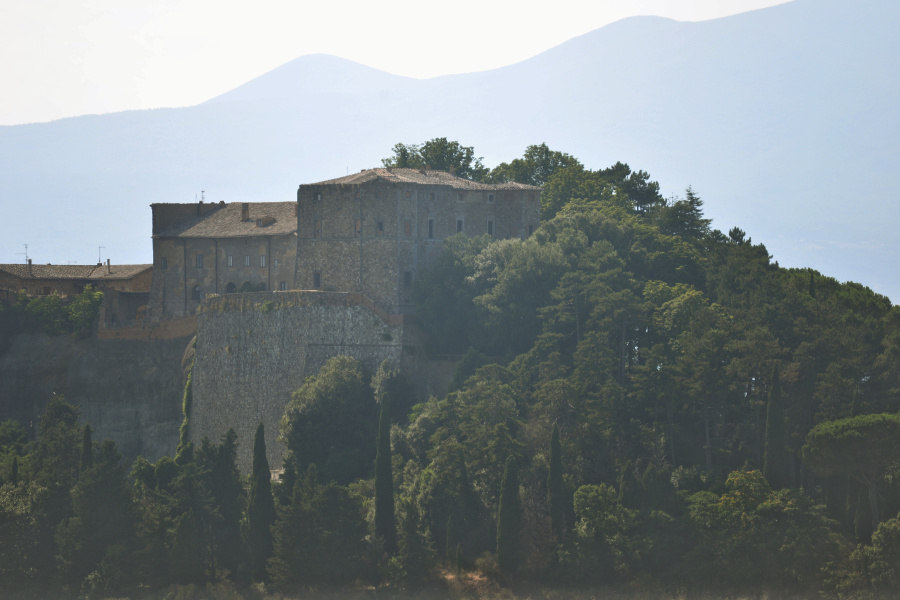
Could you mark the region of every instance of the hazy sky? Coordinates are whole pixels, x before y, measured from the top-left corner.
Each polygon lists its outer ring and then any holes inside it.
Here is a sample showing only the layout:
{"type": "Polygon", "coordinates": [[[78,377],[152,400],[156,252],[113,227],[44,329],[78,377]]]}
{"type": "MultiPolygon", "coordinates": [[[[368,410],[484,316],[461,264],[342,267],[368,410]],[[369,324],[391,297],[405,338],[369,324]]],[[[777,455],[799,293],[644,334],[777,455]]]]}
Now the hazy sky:
{"type": "Polygon", "coordinates": [[[312,53],[332,54],[393,73],[420,78],[490,69],[523,60],[581,34],[631,15],[658,15],[680,20],[706,20],[785,2],[781,0],[564,0],[535,2],[530,0],[457,0],[450,2],[347,0],[263,0],[239,3],[223,0],[1,0],[0,5],[0,125],[45,121],[68,116],[143,108],[187,106],[207,100],[295,58],[312,53]]]}

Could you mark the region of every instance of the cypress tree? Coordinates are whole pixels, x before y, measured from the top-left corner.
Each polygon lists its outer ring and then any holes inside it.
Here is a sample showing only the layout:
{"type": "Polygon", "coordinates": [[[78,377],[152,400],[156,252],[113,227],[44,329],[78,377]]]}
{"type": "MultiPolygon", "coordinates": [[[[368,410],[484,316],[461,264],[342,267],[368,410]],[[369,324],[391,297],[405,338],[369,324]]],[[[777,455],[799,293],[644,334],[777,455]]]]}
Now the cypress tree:
{"type": "Polygon", "coordinates": [[[506,462],[501,484],[497,523],[497,556],[499,565],[502,570],[509,572],[515,571],[518,566],[519,558],[518,546],[521,515],[521,505],[519,497],[519,483],[517,465],[514,457],[510,456],[506,462]]]}
{"type": "Polygon", "coordinates": [[[273,544],[271,529],[276,517],[274,502],[271,487],[271,475],[266,455],[266,448],[264,434],[264,424],[260,422],[255,435],[249,500],[247,511],[248,533],[248,548],[250,556],[252,576],[257,580],[264,580],[266,576],[266,563],[272,552],[273,544]]]}
{"type": "Polygon", "coordinates": [[[390,440],[390,424],[384,399],[382,403],[376,444],[375,473],[375,533],[383,539],[388,552],[392,554],[396,551],[396,534],[390,440]]]}
{"type": "Polygon", "coordinates": [[[93,458],[92,431],[90,425],[86,424],[84,427],[83,432],[80,469],[82,471],[89,469],[93,466],[93,458]]]}
{"type": "Polygon", "coordinates": [[[547,484],[549,509],[552,529],[558,540],[562,539],[564,527],[564,488],[561,458],[561,449],[558,425],[554,424],[551,437],[549,474],[547,484]]]}
{"type": "Polygon", "coordinates": [[[18,462],[17,457],[15,454],[12,461],[10,481],[14,487],[18,484],[18,462]]]}
{"type": "Polygon", "coordinates": [[[455,533],[453,529],[453,519],[451,514],[448,518],[446,530],[445,556],[449,564],[453,555],[455,533]]]}
{"type": "Polygon", "coordinates": [[[767,406],[767,412],[763,472],[773,489],[781,489],[787,486],[787,469],[786,430],[783,404],[780,386],[780,373],[777,364],[773,370],[772,379],[767,406]]]}

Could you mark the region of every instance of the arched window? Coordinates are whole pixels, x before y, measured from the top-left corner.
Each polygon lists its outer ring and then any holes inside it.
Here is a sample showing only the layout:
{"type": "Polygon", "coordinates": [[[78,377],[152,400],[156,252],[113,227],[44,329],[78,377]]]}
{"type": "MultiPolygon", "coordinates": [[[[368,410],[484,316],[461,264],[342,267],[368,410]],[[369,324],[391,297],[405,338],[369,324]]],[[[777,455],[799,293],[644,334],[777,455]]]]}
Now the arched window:
{"type": "Polygon", "coordinates": [[[202,289],[200,285],[196,285],[193,287],[192,294],[192,300],[197,301],[199,302],[202,298],[202,289]]]}
{"type": "Polygon", "coordinates": [[[225,292],[227,294],[232,294],[236,292],[236,285],[234,282],[230,282],[226,285],[225,292]]]}

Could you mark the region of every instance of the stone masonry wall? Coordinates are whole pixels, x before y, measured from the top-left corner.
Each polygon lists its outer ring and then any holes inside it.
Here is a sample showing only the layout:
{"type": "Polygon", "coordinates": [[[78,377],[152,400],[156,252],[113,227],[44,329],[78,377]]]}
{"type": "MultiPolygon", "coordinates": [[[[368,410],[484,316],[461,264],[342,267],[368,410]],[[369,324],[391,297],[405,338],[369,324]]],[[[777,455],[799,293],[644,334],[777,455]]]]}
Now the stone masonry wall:
{"type": "Polygon", "coordinates": [[[231,426],[238,434],[238,468],[246,474],[251,469],[253,437],[260,420],[265,424],[267,452],[270,468],[280,468],[285,449],[276,441],[279,421],[293,392],[301,387],[306,377],[316,374],[328,359],[337,355],[350,355],[374,371],[384,359],[400,365],[403,340],[403,322],[401,318],[380,316],[358,295],[343,293],[289,291],[236,294],[207,298],[200,306],[193,378],[193,403],[190,422],[190,439],[197,443],[205,436],[216,443],[231,426]]]}

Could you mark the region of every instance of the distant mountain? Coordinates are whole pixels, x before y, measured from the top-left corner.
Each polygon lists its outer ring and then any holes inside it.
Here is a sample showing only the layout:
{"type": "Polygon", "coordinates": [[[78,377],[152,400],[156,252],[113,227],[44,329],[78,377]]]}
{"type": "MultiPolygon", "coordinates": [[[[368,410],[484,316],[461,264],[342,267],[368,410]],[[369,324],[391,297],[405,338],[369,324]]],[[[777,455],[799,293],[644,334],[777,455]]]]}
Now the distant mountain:
{"type": "Polygon", "coordinates": [[[896,300],[900,295],[897,193],[892,179],[900,170],[900,5],[876,0],[796,0],[790,3],[707,22],[683,23],[655,17],[632,17],[587,34],[520,63],[490,71],[420,80],[396,76],[330,56],[304,56],[199,106],[80,117],[40,124],[0,127],[0,262],[18,262],[25,242],[36,262],[92,261],[100,245],[114,263],[150,261],[150,202],[194,202],[205,189],[207,201],[293,200],[297,184],[331,178],[378,164],[396,142],[415,143],[441,135],[473,146],[488,166],[520,156],[527,145],[540,142],[575,155],[591,168],[601,168],[620,160],[651,173],[667,195],[681,194],[688,184],[705,200],[706,213],[723,232],[737,224],[786,266],[810,266],[838,279],[859,281],[896,300]]]}

